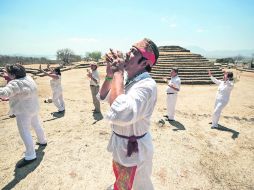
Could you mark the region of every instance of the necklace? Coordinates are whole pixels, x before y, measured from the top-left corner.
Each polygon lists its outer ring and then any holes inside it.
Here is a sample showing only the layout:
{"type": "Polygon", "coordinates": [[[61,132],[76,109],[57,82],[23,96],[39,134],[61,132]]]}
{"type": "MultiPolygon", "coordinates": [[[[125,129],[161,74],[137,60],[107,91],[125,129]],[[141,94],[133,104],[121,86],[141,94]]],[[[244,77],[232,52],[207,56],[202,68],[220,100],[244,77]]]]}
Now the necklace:
{"type": "Polygon", "coordinates": [[[142,71],[144,72],[141,72],[135,75],[132,79],[128,79],[128,77],[125,83],[125,87],[129,85],[135,81],[136,79],[137,78],[141,75],[147,71],[142,71]]]}

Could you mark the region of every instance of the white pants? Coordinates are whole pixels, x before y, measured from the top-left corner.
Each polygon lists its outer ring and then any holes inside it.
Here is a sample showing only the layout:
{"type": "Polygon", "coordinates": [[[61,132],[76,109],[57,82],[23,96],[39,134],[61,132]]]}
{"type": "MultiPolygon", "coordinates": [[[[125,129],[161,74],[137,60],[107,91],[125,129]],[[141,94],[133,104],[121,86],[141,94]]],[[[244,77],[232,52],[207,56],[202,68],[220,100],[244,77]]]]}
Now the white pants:
{"type": "Polygon", "coordinates": [[[38,139],[39,144],[40,143],[45,144],[46,142],[45,136],[39,120],[39,117],[36,112],[35,114],[20,114],[16,115],[16,119],[19,132],[22,139],[24,143],[26,148],[25,157],[26,160],[31,160],[37,157],[36,156],[32,136],[30,132],[30,127],[32,126],[34,129],[38,139]]]}
{"type": "Polygon", "coordinates": [[[53,95],[52,100],[54,104],[58,109],[58,111],[62,111],[65,110],[65,104],[63,100],[63,98],[62,91],[61,91],[55,90],[57,91],[53,91],[53,95]]]}
{"type": "Polygon", "coordinates": [[[175,112],[176,101],[177,99],[177,94],[167,94],[167,113],[168,117],[170,120],[174,120],[175,112]]]}
{"type": "Polygon", "coordinates": [[[133,186],[133,190],[153,190],[154,188],[151,180],[152,168],[152,158],[143,162],[137,166],[136,173],[134,179],[133,186]]]}
{"type": "Polygon", "coordinates": [[[218,127],[218,122],[223,108],[227,105],[228,101],[217,100],[216,98],[215,107],[214,105],[214,110],[212,118],[212,126],[217,127],[218,127]]]}

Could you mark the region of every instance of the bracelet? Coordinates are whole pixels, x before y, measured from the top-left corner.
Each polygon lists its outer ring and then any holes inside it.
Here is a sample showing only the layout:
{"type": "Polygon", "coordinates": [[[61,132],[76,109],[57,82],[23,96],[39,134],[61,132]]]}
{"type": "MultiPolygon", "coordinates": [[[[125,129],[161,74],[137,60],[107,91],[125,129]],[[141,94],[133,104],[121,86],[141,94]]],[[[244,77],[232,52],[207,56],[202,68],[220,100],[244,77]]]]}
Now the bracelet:
{"type": "Polygon", "coordinates": [[[106,76],[105,79],[106,81],[110,81],[114,78],[106,76]]]}

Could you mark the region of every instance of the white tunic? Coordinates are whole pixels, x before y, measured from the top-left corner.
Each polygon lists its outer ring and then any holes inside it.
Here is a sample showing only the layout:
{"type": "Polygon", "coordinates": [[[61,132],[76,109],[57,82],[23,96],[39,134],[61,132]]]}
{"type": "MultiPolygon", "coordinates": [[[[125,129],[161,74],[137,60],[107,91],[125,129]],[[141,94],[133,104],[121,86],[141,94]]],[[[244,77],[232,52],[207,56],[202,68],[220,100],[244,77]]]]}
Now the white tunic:
{"type": "Polygon", "coordinates": [[[36,84],[33,79],[29,76],[26,76],[26,77],[18,79],[11,80],[5,87],[1,88],[0,89],[0,97],[7,98],[9,98],[10,112],[10,113],[15,115],[22,114],[31,114],[38,113],[39,109],[39,105],[37,92],[37,88],[36,84]]]}
{"type": "MultiPolygon", "coordinates": [[[[171,84],[176,85],[174,86],[180,90],[181,81],[179,77],[178,78],[178,74],[177,76],[171,78],[170,82],[167,84],[171,84]]],[[[172,88],[168,86],[166,92],[169,93],[175,93],[175,94],[179,92],[177,91],[172,88]]]]}
{"type": "MultiPolygon", "coordinates": [[[[106,116],[106,119],[109,120],[113,131],[120,135],[129,136],[135,135],[136,136],[140,136],[147,133],[143,138],[137,140],[138,144],[139,152],[137,153],[132,153],[131,157],[126,157],[127,151],[127,147],[128,139],[125,139],[112,134],[111,138],[108,145],[108,151],[113,152],[113,159],[117,162],[127,167],[133,166],[137,165],[147,159],[151,159],[153,154],[153,149],[152,140],[151,136],[149,132],[150,126],[150,119],[156,103],[157,99],[157,89],[155,81],[153,80],[147,72],[145,72],[138,76],[131,82],[125,87],[125,93],[117,97],[111,106],[109,111],[106,116]]],[[[107,99],[110,93],[108,93],[107,99]]]]}
{"type": "Polygon", "coordinates": [[[231,91],[232,91],[234,85],[232,81],[227,80],[227,81],[218,80],[215,78],[211,76],[212,77],[210,77],[213,82],[218,85],[219,85],[216,97],[216,99],[222,101],[226,103],[229,101],[231,91]]]}
{"type": "Polygon", "coordinates": [[[92,71],[92,77],[97,80],[97,84],[94,80],[90,79],[90,85],[95,86],[99,86],[99,82],[100,82],[99,78],[99,74],[97,70],[93,70],[95,71],[92,71]]]}
{"type": "Polygon", "coordinates": [[[52,78],[50,81],[51,88],[53,92],[62,92],[61,80],[61,76],[59,75],[57,76],[60,78],[56,79],[52,78]]]}

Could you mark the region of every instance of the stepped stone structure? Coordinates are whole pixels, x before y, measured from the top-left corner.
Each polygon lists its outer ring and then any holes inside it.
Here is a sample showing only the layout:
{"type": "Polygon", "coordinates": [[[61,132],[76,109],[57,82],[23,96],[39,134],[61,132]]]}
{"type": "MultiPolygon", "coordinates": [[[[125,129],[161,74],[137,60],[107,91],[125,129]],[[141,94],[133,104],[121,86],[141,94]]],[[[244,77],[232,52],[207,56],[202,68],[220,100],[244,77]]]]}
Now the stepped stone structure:
{"type": "Polygon", "coordinates": [[[179,75],[181,79],[181,84],[213,84],[208,75],[208,70],[211,70],[213,76],[219,79],[223,79],[223,72],[218,66],[214,66],[209,60],[198,54],[191,53],[190,50],[185,49],[179,46],[160,46],[159,49],[160,55],[158,60],[156,64],[152,69],[151,76],[159,83],[165,83],[164,78],[170,78],[170,71],[172,67],[179,67],[179,75]]]}

